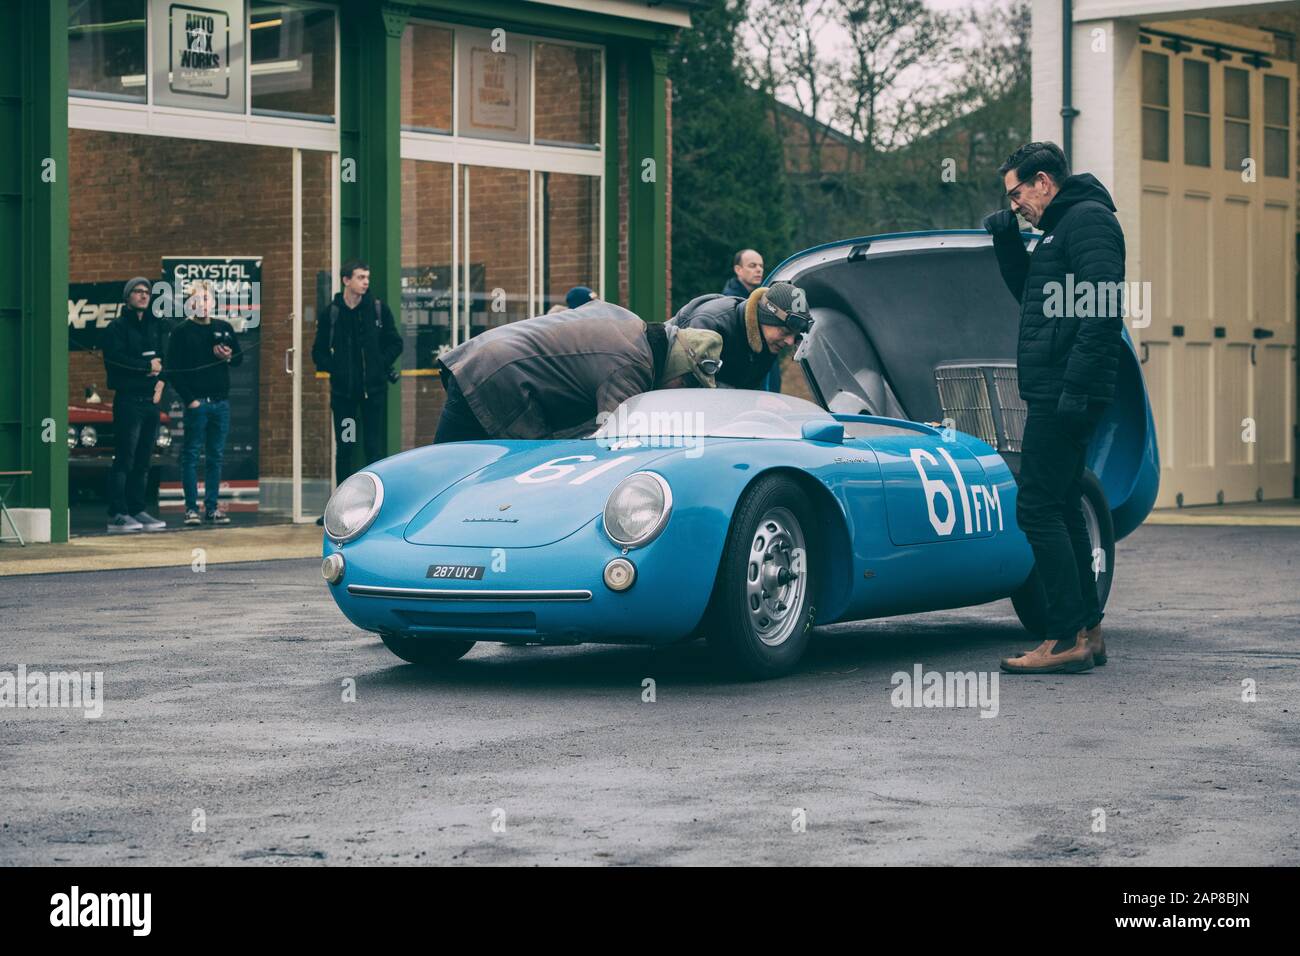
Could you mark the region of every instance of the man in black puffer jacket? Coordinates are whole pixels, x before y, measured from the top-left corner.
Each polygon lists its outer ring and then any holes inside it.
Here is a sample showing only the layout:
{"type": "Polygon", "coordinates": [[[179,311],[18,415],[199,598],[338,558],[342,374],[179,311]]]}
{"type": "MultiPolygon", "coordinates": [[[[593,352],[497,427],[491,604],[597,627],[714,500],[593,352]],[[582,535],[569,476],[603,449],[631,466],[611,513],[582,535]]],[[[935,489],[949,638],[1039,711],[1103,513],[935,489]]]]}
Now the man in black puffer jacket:
{"type": "Polygon", "coordinates": [[[1122,338],[1125,243],[1108,191],[1090,174],[1070,175],[1064,155],[1056,144],[1034,142],[1019,147],[999,169],[1011,208],[985,217],[1005,283],[1021,303],[1017,362],[1020,394],[1029,407],[1023,437],[1017,509],[1018,522],[1033,548],[1037,570],[1047,596],[1047,624],[1043,642],[1037,649],[1002,661],[1002,669],[1013,673],[1082,672],[1106,661],[1091,549],[1079,499],[1087,449],[1101,415],[1113,400],[1122,338]],[[1026,252],[1014,213],[1044,231],[1032,255],[1026,252]]]}

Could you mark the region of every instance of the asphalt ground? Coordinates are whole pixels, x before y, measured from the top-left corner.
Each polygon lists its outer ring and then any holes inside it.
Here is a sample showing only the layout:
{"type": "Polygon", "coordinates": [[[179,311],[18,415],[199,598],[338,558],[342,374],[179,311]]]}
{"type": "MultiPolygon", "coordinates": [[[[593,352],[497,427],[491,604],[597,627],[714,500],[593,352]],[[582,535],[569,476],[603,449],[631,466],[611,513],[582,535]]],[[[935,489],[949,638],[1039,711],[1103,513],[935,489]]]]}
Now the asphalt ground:
{"type": "Polygon", "coordinates": [[[1300,528],[1146,526],[1120,544],[1105,626],[1111,663],[1082,675],[999,678],[996,717],[983,718],[979,707],[894,707],[896,672],[996,671],[999,657],[1029,645],[1009,603],[820,628],[804,667],[790,678],[755,684],[720,680],[702,643],[657,650],[621,647],[511,648],[482,644],[442,676],[405,664],[343,618],[327,595],[315,559],[162,568],[0,578],[0,669],[103,671],[104,715],[90,720],[73,710],[0,708],[0,864],[297,864],[301,863],[636,864],[1296,864],[1300,859],[1297,639],[1300,635],[1300,528]],[[1243,681],[1253,681],[1255,700],[1243,701],[1243,681]]]}

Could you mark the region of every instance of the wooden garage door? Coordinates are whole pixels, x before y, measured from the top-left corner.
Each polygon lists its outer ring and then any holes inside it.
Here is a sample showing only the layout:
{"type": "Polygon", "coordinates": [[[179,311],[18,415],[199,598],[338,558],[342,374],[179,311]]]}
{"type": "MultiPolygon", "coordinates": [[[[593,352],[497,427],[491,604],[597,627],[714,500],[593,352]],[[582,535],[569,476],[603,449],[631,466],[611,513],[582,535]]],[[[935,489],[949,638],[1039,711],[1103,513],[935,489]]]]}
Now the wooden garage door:
{"type": "Polygon", "coordinates": [[[1141,273],[1138,279],[1151,282],[1152,322],[1139,334],[1163,462],[1159,506],[1290,497],[1295,468],[1293,438],[1295,400],[1296,64],[1145,33],[1140,47],[1142,134],[1141,273]]]}

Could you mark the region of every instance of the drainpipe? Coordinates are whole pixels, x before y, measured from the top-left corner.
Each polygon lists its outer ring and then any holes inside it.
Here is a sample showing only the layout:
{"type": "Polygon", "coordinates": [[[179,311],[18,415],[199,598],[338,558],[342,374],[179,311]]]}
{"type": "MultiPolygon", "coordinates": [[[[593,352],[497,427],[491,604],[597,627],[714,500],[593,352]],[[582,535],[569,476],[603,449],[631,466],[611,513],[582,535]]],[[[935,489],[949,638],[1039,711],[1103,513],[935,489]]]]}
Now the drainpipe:
{"type": "Polygon", "coordinates": [[[1062,105],[1060,113],[1063,120],[1062,147],[1068,166],[1072,167],[1072,120],[1080,112],[1072,106],[1072,0],[1062,0],[1062,105]]]}

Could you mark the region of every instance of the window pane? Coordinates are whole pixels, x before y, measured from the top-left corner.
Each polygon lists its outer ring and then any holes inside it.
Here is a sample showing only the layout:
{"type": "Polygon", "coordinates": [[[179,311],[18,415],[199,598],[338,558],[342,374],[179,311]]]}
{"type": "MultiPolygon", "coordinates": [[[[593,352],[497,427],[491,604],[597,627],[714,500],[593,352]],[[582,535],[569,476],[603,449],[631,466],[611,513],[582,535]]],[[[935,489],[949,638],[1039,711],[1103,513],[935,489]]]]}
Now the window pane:
{"type": "Polygon", "coordinates": [[[249,40],[252,107],[254,112],[332,118],[335,112],[335,30],[333,10],[321,8],[298,8],[289,4],[255,0],[250,6],[249,40]]]}
{"type": "Polygon", "coordinates": [[[1264,122],[1269,125],[1290,127],[1289,97],[1289,84],[1286,77],[1274,75],[1265,75],[1264,80],[1264,122]]]}
{"type": "Polygon", "coordinates": [[[1169,102],[1169,92],[1168,57],[1144,51],[1142,63],[1142,100],[1144,104],[1158,106],[1167,106],[1169,102]]]}
{"type": "Polygon", "coordinates": [[[1209,75],[1208,62],[1194,60],[1183,60],[1184,98],[1184,110],[1191,112],[1209,114],[1210,108],[1209,75]]]}
{"type": "Polygon", "coordinates": [[[1225,68],[1224,73],[1225,103],[1224,107],[1225,115],[1245,119],[1249,119],[1249,96],[1248,75],[1246,71],[1232,68],[1225,68]]]}
{"type": "Polygon", "coordinates": [[[402,160],[402,217],[401,330],[406,344],[401,358],[403,369],[419,371],[402,377],[403,426],[402,449],[431,444],[443,403],[443,393],[437,375],[424,374],[433,370],[439,349],[450,343],[452,267],[452,203],[453,169],[450,164],[402,160]]]}
{"type": "Polygon", "coordinates": [[[1278,128],[1266,127],[1264,131],[1264,175],[1285,178],[1289,176],[1289,165],[1288,161],[1289,145],[1289,130],[1278,128]]]}
{"type": "Polygon", "coordinates": [[[1168,142],[1169,138],[1167,110],[1144,107],[1142,111],[1143,134],[1142,138],[1143,160],[1168,161],[1168,142]]]}
{"type": "Polygon", "coordinates": [[[146,24],[145,0],[69,0],[68,53],[69,61],[69,92],[75,94],[142,102],[146,101],[146,24]]]}
{"type": "Polygon", "coordinates": [[[495,50],[493,38],[487,31],[458,29],[456,33],[457,57],[458,135],[526,143],[529,138],[529,68],[530,42],[509,33],[497,40],[495,50]]]}
{"type": "Polygon", "coordinates": [[[1186,164],[1206,167],[1210,166],[1210,155],[1209,118],[1205,116],[1199,116],[1187,114],[1184,118],[1184,160],[1186,164]]]}
{"type": "Polygon", "coordinates": [[[535,136],[538,143],[574,145],[598,145],[600,140],[599,122],[600,108],[600,50],[552,44],[538,44],[534,46],[536,87],[535,98],[535,136]]]}
{"type": "Polygon", "coordinates": [[[542,296],[540,312],[558,304],[563,306],[568,289],[582,285],[599,291],[599,177],[544,172],[538,174],[543,204],[541,244],[542,296]]]}
{"type": "Polygon", "coordinates": [[[452,31],[416,23],[410,23],[404,31],[401,49],[401,123],[404,127],[450,134],[452,127],[452,31]]]}
{"type": "Polygon", "coordinates": [[[1249,155],[1249,124],[1232,121],[1225,121],[1224,126],[1225,147],[1224,158],[1224,168],[1240,171],[1242,167],[1242,163],[1249,155]]]}
{"type": "MultiPolygon", "coordinates": [[[[528,233],[529,173],[525,170],[461,166],[462,176],[468,178],[468,199],[462,178],[461,221],[461,243],[465,242],[465,230],[469,230],[469,299],[471,336],[505,323],[529,317],[529,238],[528,233]]],[[[465,293],[465,263],[462,256],[460,283],[463,297],[465,293]]]]}

